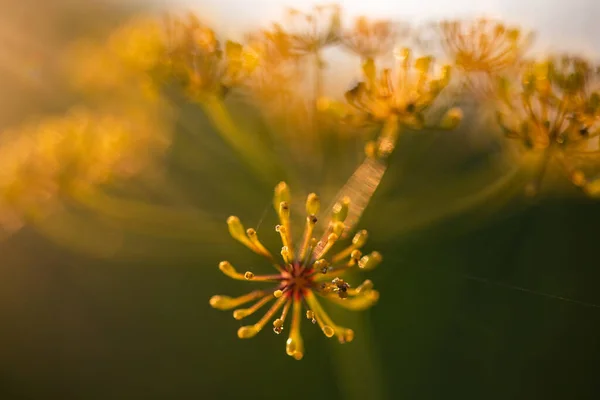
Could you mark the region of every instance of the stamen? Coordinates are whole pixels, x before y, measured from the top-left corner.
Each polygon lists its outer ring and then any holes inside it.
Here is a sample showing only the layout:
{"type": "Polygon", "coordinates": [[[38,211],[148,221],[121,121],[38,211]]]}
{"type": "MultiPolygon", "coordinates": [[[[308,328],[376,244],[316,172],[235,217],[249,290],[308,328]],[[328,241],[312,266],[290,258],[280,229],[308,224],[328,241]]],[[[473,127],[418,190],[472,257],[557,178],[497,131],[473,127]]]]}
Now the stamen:
{"type": "Polygon", "coordinates": [[[256,252],[272,260],[273,260],[273,256],[271,254],[263,245],[259,240],[255,229],[249,228],[246,232],[249,239],[252,245],[256,248],[256,252]]]}
{"type": "Polygon", "coordinates": [[[238,309],[233,311],[233,316],[236,320],[240,320],[254,313],[255,312],[267,303],[273,299],[273,298],[269,293],[249,308],[245,309],[238,309]]]}
{"type": "Polygon", "coordinates": [[[293,300],[293,313],[291,326],[290,331],[290,335],[286,343],[286,353],[291,356],[298,360],[302,359],[304,351],[302,338],[300,334],[301,310],[302,306],[300,300],[293,300]]]}
{"type": "Polygon", "coordinates": [[[312,193],[308,195],[306,205],[306,211],[308,215],[316,215],[319,213],[320,207],[320,200],[318,196],[314,193],[312,193]]]}
{"type": "Polygon", "coordinates": [[[284,261],[287,265],[291,264],[293,260],[292,259],[292,255],[288,247],[287,246],[283,246],[281,252],[282,257],[284,261]]]}
{"type": "Polygon", "coordinates": [[[274,291],[273,295],[274,295],[275,298],[279,298],[283,296],[283,291],[278,289],[279,290],[274,291]]]}
{"type": "Polygon", "coordinates": [[[276,319],[273,323],[274,328],[273,329],[276,334],[280,334],[282,331],[286,316],[292,303],[292,299],[289,299],[286,303],[282,312],[282,314],[280,318],[276,319]]]}
{"type": "Polygon", "coordinates": [[[256,324],[249,326],[245,326],[241,327],[238,331],[238,337],[243,338],[251,338],[263,329],[266,324],[281,307],[286,300],[285,298],[281,298],[276,301],[260,320],[256,324]]]}
{"type": "Polygon", "coordinates": [[[345,226],[343,222],[339,221],[335,221],[330,224],[330,227],[331,231],[339,237],[341,237],[342,233],[344,232],[345,226]]]}
{"type": "Polygon", "coordinates": [[[373,282],[370,280],[365,280],[362,284],[357,287],[353,289],[348,289],[348,294],[352,296],[355,296],[362,293],[365,293],[373,289],[373,282]]]}
{"type": "Polygon", "coordinates": [[[333,336],[334,332],[332,328],[324,323],[322,319],[318,314],[311,310],[308,310],[306,315],[309,320],[314,324],[318,322],[319,326],[325,335],[329,338],[333,336]]]}
{"type": "Polygon", "coordinates": [[[218,309],[222,310],[226,310],[234,308],[251,301],[264,296],[266,292],[262,290],[258,290],[249,293],[245,295],[234,298],[228,296],[218,295],[212,296],[209,302],[212,307],[218,309]]]}
{"type": "Polygon", "coordinates": [[[230,234],[234,239],[240,242],[252,250],[256,250],[254,246],[248,238],[246,234],[246,230],[245,230],[243,225],[237,216],[230,216],[227,220],[227,222],[230,234]]]}
{"type": "MultiPolygon", "coordinates": [[[[302,245],[300,249],[299,259],[304,259],[307,251],[309,247],[309,243],[312,237],[313,231],[315,226],[317,222],[317,217],[313,214],[309,214],[311,215],[307,216],[305,229],[304,232],[304,236],[302,245]]],[[[308,204],[307,207],[308,209],[308,204]]]]}
{"type": "Polygon", "coordinates": [[[317,245],[317,241],[314,237],[309,240],[308,248],[306,252],[306,254],[303,260],[303,264],[304,266],[308,265],[311,258],[314,250],[317,245]]]}
{"type": "Polygon", "coordinates": [[[324,333],[327,337],[331,337],[335,334],[338,334],[338,339],[341,343],[344,337],[347,329],[342,327],[336,326],[328,315],[322,307],[317,299],[311,290],[306,296],[306,300],[308,304],[315,313],[315,316],[318,316],[317,321],[322,318],[323,324],[322,329],[324,333]]]}
{"type": "Polygon", "coordinates": [[[291,200],[291,194],[288,186],[285,182],[281,182],[275,187],[274,194],[274,207],[277,212],[279,212],[280,203],[284,202],[289,203],[291,200]]]}
{"type": "Polygon", "coordinates": [[[334,233],[332,233],[328,236],[327,241],[320,254],[321,257],[325,255],[331,248],[335,243],[338,240],[339,236],[334,233]]]}
{"type": "Polygon", "coordinates": [[[283,244],[289,248],[292,253],[293,251],[291,235],[290,218],[290,213],[289,204],[286,202],[281,202],[278,213],[281,224],[279,228],[279,231],[282,237],[283,244]]]}
{"type": "Polygon", "coordinates": [[[219,264],[219,268],[224,274],[233,279],[240,280],[248,280],[264,282],[275,282],[281,279],[279,275],[259,275],[257,276],[252,273],[253,272],[247,271],[243,274],[237,272],[233,266],[227,261],[223,261],[219,264]]]}
{"type": "Polygon", "coordinates": [[[291,243],[290,238],[289,231],[287,227],[283,225],[276,225],[275,230],[280,234],[283,245],[289,249],[291,249],[290,245],[291,243]]]}
{"type": "Polygon", "coordinates": [[[371,254],[363,256],[358,263],[359,268],[365,270],[371,270],[375,268],[382,261],[382,257],[380,253],[375,251],[371,253],[371,254]]]}
{"type": "Polygon", "coordinates": [[[353,266],[356,265],[362,256],[362,252],[359,250],[355,250],[353,251],[352,252],[349,261],[348,260],[347,266],[348,268],[353,266]]]}
{"type": "Polygon", "coordinates": [[[335,222],[344,222],[348,215],[349,206],[351,201],[349,197],[345,195],[340,201],[335,203],[332,210],[332,220],[335,222]]]}
{"type": "Polygon", "coordinates": [[[231,236],[254,252],[267,258],[273,262],[273,258],[270,253],[262,244],[258,239],[255,229],[250,228],[246,231],[243,225],[237,216],[230,216],[227,220],[229,231],[231,236]]]}
{"type": "Polygon", "coordinates": [[[345,308],[349,310],[358,311],[367,309],[374,305],[379,299],[380,295],[378,291],[374,290],[370,290],[362,293],[354,297],[351,297],[344,299],[339,298],[337,295],[331,295],[325,296],[328,300],[333,302],[340,306],[345,308]]]}
{"type": "Polygon", "coordinates": [[[355,249],[359,249],[365,244],[368,237],[368,232],[365,230],[361,230],[355,234],[352,240],[352,244],[345,249],[336,254],[332,259],[332,263],[335,263],[341,260],[351,254],[355,249]]]}
{"type": "Polygon", "coordinates": [[[351,286],[342,279],[338,277],[334,278],[331,283],[334,285],[333,290],[333,292],[337,293],[339,297],[343,299],[348,297],[348,290],[351,286]]]}

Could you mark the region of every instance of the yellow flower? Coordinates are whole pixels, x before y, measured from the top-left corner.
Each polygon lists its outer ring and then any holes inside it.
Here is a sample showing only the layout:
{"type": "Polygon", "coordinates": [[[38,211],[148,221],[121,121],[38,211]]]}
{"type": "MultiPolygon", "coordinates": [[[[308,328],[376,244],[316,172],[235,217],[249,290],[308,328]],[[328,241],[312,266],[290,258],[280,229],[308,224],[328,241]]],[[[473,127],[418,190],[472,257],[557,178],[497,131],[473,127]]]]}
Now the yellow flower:
{"type": "MultiPolygon", "coordinates": [[[[545,155],[542,161],[541,170],[534,183],[533,193],[537,190],[548,163],[556,156],[563,166],[567,166],[571,152],[578,152],[587,147],[589,142],[600,134],[600,94],[597,90],[600,76],[600,70],[581,58],[569,56],[562,56],[526,63],[520,74],[520,84],[506,79],[501,79],[497,96],[498,106],[497,119],[500,126],[507,137],[521,141],[525,149],[537,151],[543,150],[545,155]]],[[[573,170],[570,174],[576,186],[584,186],[581,174],[573,170]]]]}
{"type": "Polygon", "coordinates": [[[407,35],[408,31],[407,27],[402,27],[387,20],[371,20],[361,16],[355,20],[354,28],[348,32],[345,32],[342,36],[342,42],[345,46],[364,60],[374,58],[391,52],[396,43],[396,41],[399,37],[407,35]]]}
{"type": "Polygon", "coordinates": [[[201,100],[207,95],[224,95],[228,89],[241,83],[257,65],[258,59],[258,54],[252,50],[232,41],[228,41],[222,46],[213,30],[204,24],[194,14],[190,14],[186,20],[179,18],[168,18],[166,27],[168,46],[167,45],[168,63],[171,73],[186,89],[193,98],[201,100]]]}
{"type": "Polygon", "coordinates": [[[382,157],[389,155],[395,146],[399,128],[419,129],[435,128],[444,129],[452,129],[456,127],[462,118],[461,110],[454,108],[449,110],[440,123],[434,126],[426,123],[426,112],[430,110],[442,91],[450,82],[451,66],[443,65],[436,70],[433,56],[424,56],[412,60],[412,53],[410,49],[404,48],[397,52],[397,67],[395,72],[386,67],[378,77],[374,60],[368,59],[363,65],[364,80],[346,93],[346,99],[348,103],[361,113],[367,116],[376,122],[384,122],[385,125],[377,143],[370,143],[366,154],[382,157]]]}
{"type": "Polygon", "coordinates": [[[293,50],[302,54],[316,53],[325,47],[337,43],[339,40],[341,23],[341,8],[337,5],[317,5],[313,7],[312,13],[304,13],[295,9],[288,9],[286,22],[289,28],[287,30],[290,36],[293,50]]]}
{"type": "Polygon", "coordinates": [[[493,92],[494,77],[516,66],[521,60],[524,54],[528,49],[533,37],[531,33],[524,34],[517,28],[507,26],[501,22],[483,18],[467,21],[445,21],[439,24],[443,46],[446,52],[453,60],[458,70],[466,74],[466,84],[473,93],[489,97],[493,92]]]}
{"type": "Polygon", "coordinates": [[[353,289],[342,277],[352,269],[371,270],[381,262],[381,255],[377,252],[363,256],[360,250],[367,240],[367,232],[363,230],[355,235],[350,245],[333,256],[329,256],[329,251],[340,238],[345,228],[344,222],[349,211],[349,199],[345,198],[334,205],[329,226],[320,241],[313,236],[321,203],[316,194],[309,194],[306,203],[307,218],[304,233],[298,247],[293,240],[290,219],[290,192],[286,183],[282,182],[275,188],[274,205],[281,223],[275,228],[282,238],[281,260],[276,259],[261,243],[254,229],[245,230],[239,219],[233,215],[227,221],[232,237],[270,261],[278,272],[270,275],[256,275],[249,271],[239,274],[228,261],[221,262],[219,268],[226,275],[234,279],[258,282],[271,282],[275,286],[266,290],[255,290],[245,295],[235,298],[219,295],[210,298],[210,306],[221,310],[236,309],[233,313],[234,318],[240,320],[254,313],[269,302],[275,302],[257,323],[239,328],[238,337],[244,339],[253,337],[273,319],[273,331],[279,335],[284,329],[287,316],[291,311],[290,333],[286,343],[286,353],[299,361],[305,354],[300,328],[303,309],[306,309],[306,316],[313,324],[317,324],[327,337],[336,336],[341,344],[353,340],[354,332],[333,322],[319,301],[317,296],[351,310],[362,310],[371,306],[379,299],[379,293],[372,288],[373,284],[369,279],[353,289]],[[258,300],[250,308],[236,308],[254,300],[258,300]],[[274,318],[280,309],[284,309],[279,317],[274,318]]]}

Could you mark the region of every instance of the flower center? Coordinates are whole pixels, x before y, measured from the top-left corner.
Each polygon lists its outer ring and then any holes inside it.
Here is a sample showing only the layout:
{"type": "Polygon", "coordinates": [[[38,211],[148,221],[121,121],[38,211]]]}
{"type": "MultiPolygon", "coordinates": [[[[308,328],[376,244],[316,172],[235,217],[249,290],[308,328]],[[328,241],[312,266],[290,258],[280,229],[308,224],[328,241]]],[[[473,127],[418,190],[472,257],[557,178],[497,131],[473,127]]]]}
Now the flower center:
{"type": "Polygon", "coordinates": [[[308,267],[298,262],[294,262],[288,265],[287,269],[281,273],[281,280],[280,289],[285,293],[293,294],[298,297],[302,297],[306,295],[306,291],[310,290],[314,284],[314,270],[312,267],[308,267]]]}

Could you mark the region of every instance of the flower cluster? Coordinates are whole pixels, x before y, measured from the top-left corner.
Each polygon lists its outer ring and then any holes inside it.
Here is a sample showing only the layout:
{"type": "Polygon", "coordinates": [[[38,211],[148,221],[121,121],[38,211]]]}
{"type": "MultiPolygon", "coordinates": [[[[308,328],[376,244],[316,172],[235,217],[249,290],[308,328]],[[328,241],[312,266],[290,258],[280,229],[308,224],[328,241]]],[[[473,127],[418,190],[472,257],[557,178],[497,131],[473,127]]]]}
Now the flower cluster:
{"type": "MultiPolygon", "coordinates": [[[[537,178],[533,189],[537,190],[545,170],[545,165],[556,156],[569,170],[568,161],[571,152],[584,149],[588,143],[600,134],[600,94],[598,85],[600,76],[600,69],[581,58],[569,56],[550,57],[545,60],[528,62],[521,72],[519,82],[502,79],[498,95],[497,121],[507,137],[518,140],[528,149],[535,151],[541,150],[545,152],[541,173],[537,178]]],[[[586,183],[580,171],[569,171],[571,179],[576,185],[584,187],[586,183]]]]}
{"type": "Polygon", "coordinates": [[[506,74],[518,67],[530,45],[533,37],[531,33],[523,33],[518,27],[509,27],[502,22],[483,18],[465,21],[455,20],[442,21],[439,25],[442,45],[445,51],[453,61],[458,71],[462,73],[470,93],[485,98],[493,97],[496,80],[500,74],[506,74]]]}
{"type": "Polygon", "coordinates": [[[395,147],[399,128],[420,129],[432,128],[436,127],[440,129],[454,129],[462,119],[462,112],[456,108],[449,109],[439,124],[435,126],[426,122],[426,115],[442,91],[450,83],[451,65],[444,65],[436,70],[435,59],[431,56],[419,57],[413,60],[412,51],[406,47],[398,52],[396,70],[386,68],[378,75],[374,61],[370,59],[365,62],[363,66],[364,80],[346,93],[346,101],[358,111],[376,122],[386,122],[384,129],[377,142],[368,144],[367,154],[379,158],[388,156],[395,147]]]}
{"type": "Polygon", "coordinates": [[[290,332],[286,344],[286,353],[299,361],[305,354],[300,328],[303,308],[306,316],[313,324],[317,324],[327,337],[336,336],[340,343],[350,342],[354,336],[353,330],[335,324],[325,310],[317,296],[351,310],[361,310],[371,306],[379,299],[379,293],[373,289],[372,281],[367,280],[355,288],[343,279],[350,270],[371,270],[381,262],[382,258],[377,251],[364,256],[360,250],[366,242],[368,232],[361,230],[356,234],[349,245],[336,254],[331,255],[330,250],[340,239],[346,227],[344,222],[347,218],[350,200],[346,197],[334,205],[328,227],[321,239],[317,240],[314,235],[321,202],[316,194],[309,194],[306,203],[307,217],[303,235],[298,243],[293,239],[290,218],[290,207],[291,195],[287,185],[283,181],[275,188],[274,205],[281,223],[275,227],[282,239],[281,260],[276,259],[259,240],[255,229],[245,230],[239,219],[232,215],[227,221],[232,237],[253,251],[265,257],[278,272],[270,275],[256,275],[252,272],[239,273],[228,261],[221,262],[219,268],[224,274],[234,279],[261,283],[268,282],[275,284],[271,289],[255,290],[245,295],[233,298],[228,296],[217,295],[210,299],[210,306],[223,310],[234,309],[233,318],[240,320],[249,316],[268,303],[275,302],[257,323],[239,328],[238,336],[243,339],[252,338],[273,319],[273,330],[277,335],[283,332],[287,315],[291,312],[290,332]],[[258,300],[248,308],[237,308],[254,300],[258,300]],[[274,317],[280,309],[284,309],[279,317],[274,317]]]}
{"type": "Polygon", "coordinates": [[[207,95],[213,95],[222,96],[232,87],[240,84],[256,66],[258,58],[257,54],[253,50],[233,41],[226,41],[223,46],[213,30],[202,22],[192,13],[186,19],[174,17],[168,18],[166,26],[167,44],[167,61],[171,72],[171,76],[181,83],[192,98],[201,99],[207,95]]]}

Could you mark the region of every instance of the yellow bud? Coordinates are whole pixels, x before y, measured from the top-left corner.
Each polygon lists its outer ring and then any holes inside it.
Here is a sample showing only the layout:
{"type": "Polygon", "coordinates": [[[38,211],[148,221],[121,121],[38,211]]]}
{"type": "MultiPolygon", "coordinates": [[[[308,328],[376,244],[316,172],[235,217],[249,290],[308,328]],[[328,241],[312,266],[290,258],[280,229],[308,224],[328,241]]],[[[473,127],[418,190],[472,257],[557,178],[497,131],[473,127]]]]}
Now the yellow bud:
{"type": "Polygon", "coordinates": [[[223,261],[219,263],[219,268],[225,275],[230,276],[235,275],[238,273],[237,272],[233,266],[227,261],[223,261]]]}
{"type": "Polygon", "coordinates": [[[370,270],[375,268],[382,261],[382,257],[380,253],[375,251],[376,252],[373,252],[369,255],[363,256],[360,260],[358,264],[359,268],[366,270],[370,270]]]}
{"type": "Polygon", "coordinates": [[[283,246],[281,252],[282,257],[286,263],[291,263],[292,259],[292,257],[291,252],[290,252],[288,247],[287,246],[283,246]]]}
{"type": "Polygon", "coordinates": [[[368,233],[366,230],[362,230],[358,232],[357,232],[353,238],[352,240],[352,244],[357,248],[361,248],[365,243],[368,237],[368,233]]]}
{"type": "Polygon", "coordinates": [[[234,216],[230,216],[227,220],[228,227],[230,233],[233,238],[239,241],[246,241],[246,231],[243,226],[238,217],[234,216]]]}
{"type": "Polygon", "coordinates": [[[315,215],[319,213],[320,207],[320,200],[318,196],[314,193],[312,193],[308,195],[306,205],[306,211],[308,215],[315,215]]]}
{"type": "Polygon", "coordinates": [[[372,290],[373,288],[373,282],[370,280],[365,280],[361,285],[356,288],[357,292],[362,293],[368,292],[372,290]]]}
{"type": "Polygon", "coordinates": [[[325,325],[322,330],[326,337],[330,338],[334,336],[334,332],[335,333],[333,328],[327,325],[325,325]]]}
{"type": "Polygon", "coordinates": [[[278,211],[281,218],[288,219],[290,215],[290,211],[288,202],[282,201],[279,206],[279,207],[278,211]]]}
{"type": "Polygon", "coordinates": [[[354,337],[354,331],[351,329],[346,329],[344,332],[343,339],[345,343],[349,343],[349,342],[353,341],[354,337]]]}
{"type": "Polygon", "coordinates": [[[239,338],[244,339],[251,338],[255,336],[258,333],[259,329],[257,329],[255,325],[252,325],[248,326],[243,326],[239,328],[237,333],[239,338]]]}
{"type": "Polygon", "coordinates": [[[228,308],[230,302],[231,302],[232,298],[227,296],[215,295],[210,298],[209,303],[213,308],[219,309],[223,310],[228,308]]]}
{"type": "Polygon", "coordinates": [[[313,265],[313,268],[317,271],[323,272],[323,273],[327,272],[326,270],[329,265],[327,261],[324,259],[320,259],[316,261],[315,261],[313,265]]]}
{"type": "Polygon", "coordinates": [[[343,222],[347,218],[350,203],[350,199],[347,195],[339,201],[335,203],[332,210],[333,216],[332,220],[343,222]]]}
{"type": "Polygon", "coordinates": [[[339,237],[341,236],[344,230],[345,226],[343,222],[338,221],[331,223],[331,228],[333,233],[337,235],[339,237]]]}
{"type": "Polygon", "coordinates": [[[233,315],[234,319],[239,320],[245,318],[248,314],[249,316],[248,309],[237,309],[239,310],[234,310],[233,315]]]}
{"type": "Polygon", "coordinates": [[[291,196],[290,191],[288,186],[285,182],[281,182],[275,187],[274,196],[274,207],[277,212],[281,211],[280,210],[280,206],[282,202],[289,203],[291,200],[291,196]]]}
{"type": "Polygon", "coordinates": [[[273,322],[273,329],[276,334],[280,334],[282,332],[283,328],[284,321],[281,319],[275,319],[273,322]]]}

